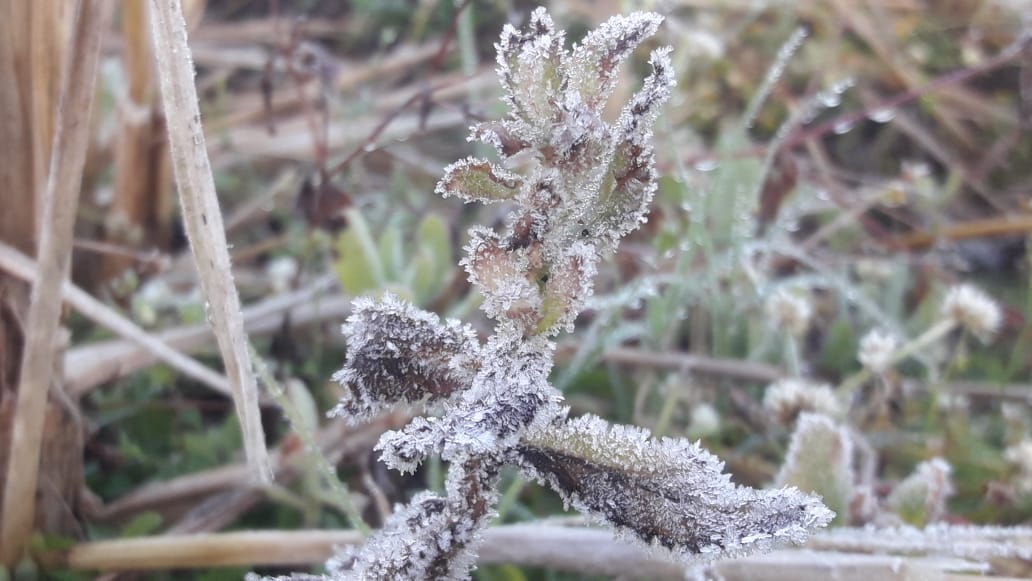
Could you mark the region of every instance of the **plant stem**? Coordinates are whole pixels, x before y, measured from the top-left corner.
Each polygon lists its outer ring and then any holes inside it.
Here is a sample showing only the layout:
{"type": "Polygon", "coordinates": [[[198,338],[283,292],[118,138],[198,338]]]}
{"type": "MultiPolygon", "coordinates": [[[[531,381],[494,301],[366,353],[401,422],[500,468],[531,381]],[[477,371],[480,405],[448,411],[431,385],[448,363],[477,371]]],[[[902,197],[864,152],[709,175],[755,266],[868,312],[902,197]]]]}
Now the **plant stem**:
{"type": "MultiPolygon", "coordinates": [[[[952,319],[944,319],[926,330],[923,334],[903,345],[890,359],[889,367],[894,366],[910,356],[944,337],[956,328],[956,322],[952,319]]],[[[844,380],[837,390],[840,397],[846,397],[872,376],[871,372],[865,368],[844,380]]]]}
{"type": "Polygon", "coordinates": [[[258,376],[286,416],[296,434],[301,439],[306,456],[329,488],[337,506],[343,510],[355,529],[364,537],[369,535],[370,529],[363,519],[346,485],[339,479],[333,466],[329,463],[315,439],[315,435],[283,388],[269,370],[263,359],[257,352],[253,345],[249,345],[250,353],[258,376]]]}

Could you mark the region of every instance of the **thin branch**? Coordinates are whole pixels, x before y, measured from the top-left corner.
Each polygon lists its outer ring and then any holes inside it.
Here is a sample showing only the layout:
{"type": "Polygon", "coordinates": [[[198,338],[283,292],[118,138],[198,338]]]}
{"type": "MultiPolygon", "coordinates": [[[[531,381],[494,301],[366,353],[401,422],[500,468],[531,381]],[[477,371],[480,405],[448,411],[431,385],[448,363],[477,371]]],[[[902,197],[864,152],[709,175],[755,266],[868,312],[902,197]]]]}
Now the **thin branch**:
{"type": "Polygon", "coordinates": [[[50,170],[43,198],[43,216],[38,253],[39,258],[37,281],[33,286],[26,330],[27,334],[8,456],[8,473],[5,479],[0,536],[0,561],[10,564],[17,560],[33,527],[36,493],[46,405],[54,373],[55,346],[62,305],[60,287],[67,274],[71,254],[74,223],[89,140],[90,118],[93,106],[101,37],[111,8],[104,0],[82,0],[78,5],[69,54],[62,76],[62,87],[57,113],[56,132],[50,158],[50,170]]]}
{"type": "MultiPolygon", "coordinates": [[[[54,293],[89,319],[110,330],[174,369],[198,381],[227,396],[232,397],[232,389],[226,377],[195,360],[175,350],[137,325],[70,282],[64,281],[60,293],[54,293]]],[[[0,242],[0,269],[33,284],[38,280],[36,273],[36,265],[32,260],[6,244],[0,242]]]]}
{"type": "Polygon", "coordinates": [[[187,41],[187,32],[180,0],[150,0],[150,20],[173,161],[184,222],[207,304],[207,310],[234,392],[234,400],[242,429],[245,453],[258,481],[269,481],[271,473],[258,406],[258,391],[248,351],[248,341],[243,325],[240,302],[232,277],[229,253],[203,133],[190,50],[187,41]]]}

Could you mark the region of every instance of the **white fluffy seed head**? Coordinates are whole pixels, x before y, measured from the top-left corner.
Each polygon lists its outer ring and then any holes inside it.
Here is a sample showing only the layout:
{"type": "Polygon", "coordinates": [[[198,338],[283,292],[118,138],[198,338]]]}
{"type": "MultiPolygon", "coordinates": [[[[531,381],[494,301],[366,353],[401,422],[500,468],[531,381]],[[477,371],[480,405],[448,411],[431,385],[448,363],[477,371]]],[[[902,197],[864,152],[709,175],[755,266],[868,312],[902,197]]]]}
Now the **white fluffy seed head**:
{"type": "Polygon", "coordinates": [[[997,303],[987,294],[973,285],[967,284],[962,284],[953,287],[948,291],[943,301],[941,308],[942,315],[954,321],[977,336],[983,341],[988,342],[998,331],[1002,322],[1002,313],[997,303]]]}
{"type": "Polygon", "coordinates": [[[874,328],[861,339],[857,356],[860,363],[871,372],[877,374],[884,374],[891,366],[893,357],[899,345],[895,337],[889,333],[874,328]]]}
{"type": "Polygon", "coordinates": [[[797,337],[801,336],[808,330],[813,312],[812,304],[803,296],[783,290],[779,290],[768,299],[766,305],[766,310],[771,322],[776,328],[784,329],[792,335],[797,337]]]}
{"type": "Polygon", "coordinates": [[[764,394],[763,407],[772,414],[781,425],[790,425],[803,412],[812,412],[832,417],[838,417],[841,413],[841,407],[834,393],[828,385],[819,385],[796,379],[783,379],[769,386],[764,394]]]}

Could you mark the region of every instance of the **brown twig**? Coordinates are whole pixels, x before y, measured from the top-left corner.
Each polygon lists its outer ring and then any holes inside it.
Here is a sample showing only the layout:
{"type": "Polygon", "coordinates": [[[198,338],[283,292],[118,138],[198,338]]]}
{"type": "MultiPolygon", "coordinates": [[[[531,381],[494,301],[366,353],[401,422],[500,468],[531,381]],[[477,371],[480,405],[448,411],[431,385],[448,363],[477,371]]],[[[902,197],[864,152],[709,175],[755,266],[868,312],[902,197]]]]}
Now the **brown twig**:
{"type": "Polygon", "coordinates": [[[935,231],[920,231],[901,236],[896,240],[900,246],[915,250],[927,248],[940,239],[953,240],[960,240],[989,237],[1015,235],[1026,235],[1032,232],[1032,215],[1024,215],[1011,218],[1005,217],[971,220],[947,226],[935,231]]]}
{"type": "MultiPolygon", "coordinates": [[[[770,365],[733,359],[719,358],[676,352],[655,352],[633,347],[611,347],[603,353],[602,358],[607,362],[633,365],[724,377],[760,383],[770,383],[785,376],[785,371],[770,365]]],[[[561,347],[556,354],[557,360],[562,360],[567,350],[561,347]]]]}
{"type": "Polygon", "coordinates": [[[93,105],[101,39],[111,7],[105,0],[82,0],[78,5],[69,54],[62,76],[62,87],[57,111],[56,132],[50,158],[50,171],[43,197],[43,217],[40,235],[38,273],[32,292],[28,317],[26,344],[23,355],[4,489],[0,538],[0,561],[11,565],[18,559],[32,530],[35,511],[37,482],[46,406],[53,378],[56,339],[61,313],[61,285],[67,275],[72,247],[73,230],[89,139],[90,121],[93,105]]]}

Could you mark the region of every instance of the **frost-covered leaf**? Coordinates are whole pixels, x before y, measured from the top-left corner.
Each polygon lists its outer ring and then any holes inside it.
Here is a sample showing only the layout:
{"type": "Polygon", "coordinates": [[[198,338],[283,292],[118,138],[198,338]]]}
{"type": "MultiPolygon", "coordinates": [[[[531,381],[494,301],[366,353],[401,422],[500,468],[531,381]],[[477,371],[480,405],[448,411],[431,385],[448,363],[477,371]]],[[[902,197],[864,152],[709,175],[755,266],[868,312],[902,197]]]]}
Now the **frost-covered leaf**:
{"type": "Polygon", "coordinates": [[[657,187],[654,166],[652,139],[652,127],[663,104],[667,101],[676,82],[669,56],[669,49],[660,49],[652,53],[650,60],[653,70],[641,89],[624,109],[618,121],[616,132],[616,142],[605,177],[600,185],[599,198],[591,228],[602,236],[609,245],[615,245],[618,240],[635,229],[644,221],[647,209],[657,187]]]}
{"type": "Polygon", "coordinates": [[[916,526],[922,526],[942,520],[947,512],[946,501],[954,492],[951,466],[943,458],[935,458],[922,462],[915,468],[914,472],[896,486],[887,498],[887,504],[904,522],[916,526]]]}
{"type": "Polygon", "coordinates": [[[529,24],[521,30],[507,24],[497,45],[498,72],[506,100],[516,116],[533,128],[540,129],[548,126],[558,120],[556,105],[563,80],[564,34],[556,31],[551,18],[542,6],[532,12],[529,24]]]}
{"type": "Polygon", "coordinates": [[[363,297],[353,302],[353,312],[344,328],[348,350],[345,366],[333,376],[348,392],[346,397],[332,413],[358,421],[398,403],[415,402],[427,398],[432,401],[446,399],[469,386],[479,366],[478,355],[480,347],[473,329],[454,320],[441,321],[436,315],[423,311],[388,294],[379,303],[363,297]]]}
{"type": "Polygon", "coordinates": [[[647,431],[636,427],[612,425],[594,416],[584,416],[524,440],[513,452],[514,461],[529,475],[556,490],[568,504],[597,517],[647,544],[661,546],[681,556],[731,554],[766,548],[780,541],[803,542],[811,529],[824,526],[835,516],[814,497],[792,488],[764,491],[734,485],[723,471],[723,463],[697,445],[681,439],[652,439],[647,431]]]}
{"type": "Polygon", "coordinates": [[[403,473],[412,473],[431,454],[439,452],[443,445],[445,437],[442,427],[437,418],[416,417],[400,430],[390,430],[381,435],[375,449],[381,452],[381,460],[390,468],[403,473]]]}
{"type": "Polygon", "coordinates": [[[491,318],[512,321],[521,329],[532,328],[538,319],[541,299],[539,289],[526,277],[530,267],[530,254],[527,248],[506,248],[498,234],[486,228],[473,228],[470,232],[470,240],[465,248],[467,256],[461,263],[468,270],[470,282],[479,287],[484,296],[482,308],[491,318]]]}
{"type": "Polygon", "coordinates": [[[567,66],[569,78],[568,91],[575,91],[581,95],[585,103],[594,111],[599,111],[611,93],[618,78],[619,67],[642,41],[655,33],[663,18],[657,14],[653,13],[636,12],[626,16],[619,15],[613,17],[588,34],[580,44],[574,48],[572,57],[567,66]]]}
{"type": "Polygon", "coordinates": [[[565,250],[552,266],[548,280],[544,284],[542,316],[534,332],[548,336],[552,336],[563,330],[572,331],[574,320],[583,307],[584,302],[591,295],[596,269],[597,258],[594,250],[588,243],[576,242],[565,250]]]}
{"type": "Polygon", "coordinates": [[[788,452],[776,480],[777,486],[794,486],[801,490],[820,494],[825,504],[837,514],[837,522],[844,522],[849,514],[849,507],[854,494],[855,472],[853,468],[853,441],[847,429],[836,425],[829,417],[820,414],[804,413],[799,415],[795,429],[791,437],[788,452]]]}
{"type": "Polygon", "coordinates": [[[482,365],[469,390],[462,393],[443,421],[447,423],[445,447],[443,457],[448,460],[466,453],[491,454],[500,452],[516,444],[520,439],[541,429],[567,412],[561,405],[563,398],[547,381],[552,367],[552,344],[543,337],[517,338],[495,336],[482,349],[482,365]]]}
{"type": "Polygon", "coordinates": [[[522,184],[522,178],[485,160],[474,158],[466,158],[450,165],[445,169],[444,176],[437,184],[435,191],[439,195],[460,197],[466,201],[492,202],[512,199],[518,194],[522,184]]]}
{"type": "Polygon", "coordinates": [[[340,566],[347,567],[338,578],[344,580],[422,581],[431,579],[444,581],[467,579],[476,557],[475,550],[481,539],[479,532],[493,516],[497,500],[495,489],[498,465],[489,459],[468,458],[452,465],[449,470],[446,498],[427,492],[419,494],[406,506],[396,511],[380,531],[370,538],[362,548],[337,558],[340,566]]]}
{"type": "Polygon", "coordinates": [[[495,148],[500,156],[508,158],[532,146],[519,132],[514,130],[511,122],[482,122],[474,125],[467,140],[471,141],[480,141],[495,148]]]}

